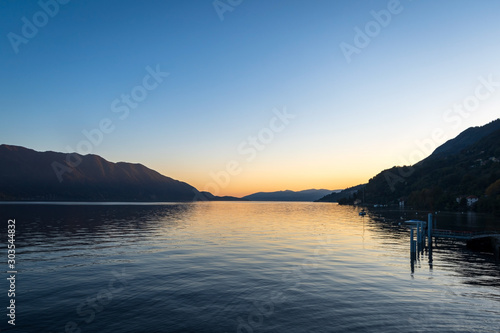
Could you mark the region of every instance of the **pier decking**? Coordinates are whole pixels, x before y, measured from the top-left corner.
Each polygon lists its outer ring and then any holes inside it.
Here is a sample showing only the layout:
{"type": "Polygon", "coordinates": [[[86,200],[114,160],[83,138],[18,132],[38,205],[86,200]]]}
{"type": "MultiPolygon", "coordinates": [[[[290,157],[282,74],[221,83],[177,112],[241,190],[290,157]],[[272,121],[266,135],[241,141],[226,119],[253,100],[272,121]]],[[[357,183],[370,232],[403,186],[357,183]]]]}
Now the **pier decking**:
{"type": "MultiPolygon", "coordinates": [[[[437,239],[442,238],[462,240],[466,241],[468,247],[484,250],[494,253],[495,259],[500,260],[500,231],[462,231],[442,229],[435,228],[434,223],[435,223],[433,214],[428,214],[428,221],[411,220],[405,222],[412,225],[410,236],[410,249],[412,265],[412,272],[413,270],[413,261],[418,257],[418,253],[423,253],[424,249],[426,246],[426,237],[427,239],[427,247],[430,253],[432,253],[432,238],[437,239]],[[414,235],[416,232],[416,240],[414,240],[414,235]]],[[[430,263],[432,260],[430,257],[430,263]]]]}

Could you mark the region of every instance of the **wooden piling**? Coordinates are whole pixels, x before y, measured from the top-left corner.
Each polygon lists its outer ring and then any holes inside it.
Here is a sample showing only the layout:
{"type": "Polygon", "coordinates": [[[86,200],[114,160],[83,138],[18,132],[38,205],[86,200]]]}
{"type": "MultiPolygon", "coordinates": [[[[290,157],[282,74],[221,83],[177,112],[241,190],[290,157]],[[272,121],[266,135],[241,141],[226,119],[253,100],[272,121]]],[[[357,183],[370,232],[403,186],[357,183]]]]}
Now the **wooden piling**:
{"type": "Polygon", "coordinates": [[[422,223],[419,222],[417,225],[417,241],[416,239],[417,247],[417,252],[419,252],[423,251],[423,227],[422,223]]]}
{"type": "Polygon", "coordinates": [[[416,241],[414,239],[414,229],[412,226],[411,230],[410,241],[410,250],[412,257],[416,254],[416,241]]]}
{"type": "Polygon", "coordinates": [[[428,215],[428,227],[427,225],[428,231],[428,242],[430,248],[432,245],[432,238],[433,220],[433,215],[434,214],[430,213],[428,215]]]}

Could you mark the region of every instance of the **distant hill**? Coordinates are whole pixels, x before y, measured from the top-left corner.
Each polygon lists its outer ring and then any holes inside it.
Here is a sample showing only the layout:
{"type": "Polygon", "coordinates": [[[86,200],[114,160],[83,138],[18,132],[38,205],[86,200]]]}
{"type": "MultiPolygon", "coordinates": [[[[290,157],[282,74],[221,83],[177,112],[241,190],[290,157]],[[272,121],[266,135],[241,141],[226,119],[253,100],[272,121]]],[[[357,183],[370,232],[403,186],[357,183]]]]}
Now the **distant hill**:
{"type": "Polygon", "coordinates": [[[317,200],[322,197],[332,192],[332,190],[320,189],[309,189],[311,190],[295,191],[289,191],[291,190],[272,192],[263,192],[255,193],[242,198],[251,201],[302,201],[311,202],[317,200]]]}
{"type": "MultiPolygon", "coordinates": [[[[453,139],[448,141],[436,149],[432,155],[413,166],[395,167],[381,172],[371,179],[366,186],[364,191],[365,203],[396,204],[401,200],[411,207],[432,210],[460,210],[475,209],[486,212],[500,212],[500,195],[497,190],[500,178],[500,119],[481,127],[469,128],[453,139]],[[466,198],[471,196],[477,197],[479,201],[472,206],[468,206],[466,198]]],[[[352,203],[354,199],[360,198],[361,193],[355,193],[352,197],[338,201],[342,203],[352,203]]]]}
{"type": "Polygon", "coordinates": [[[0,145],[0,200],[7,201],[17,200],[46,201],[194,201],[199,194],[198,190],[189,184],[164,176],[140,164],[134,164],[121,162],[117,163],[110,162],[97,155],[89,155],[69,154],[53,152],[39,152],[19,146],[0,145]]]}
{"type": "Polygon", "coordinates": [[[339,202],[340,200],[350,198],[354,196],[357,192],[363,188],[367,184],[363,184],[355,186],[339,191],[335,191],[315,201],[318,202],[339,202]]]}
{"type": "Polygon", "coordinates": [[[202,191],[198,197],[197,196],[197,201],[249,201],[243,198],[239,198],[231,196],[216,196],[210,193],[211,192],[202,191]]]}

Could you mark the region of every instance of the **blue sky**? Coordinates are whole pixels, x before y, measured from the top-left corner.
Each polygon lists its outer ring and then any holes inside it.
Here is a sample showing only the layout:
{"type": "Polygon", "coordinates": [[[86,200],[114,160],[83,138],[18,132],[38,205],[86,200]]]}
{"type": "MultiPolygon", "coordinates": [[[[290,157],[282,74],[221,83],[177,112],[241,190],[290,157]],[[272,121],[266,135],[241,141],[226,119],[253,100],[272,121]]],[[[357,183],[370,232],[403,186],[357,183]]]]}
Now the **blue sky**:
{"type": "Polygon", "coordinates": [[[216,194],[243,195],[262,190],[300,190],[308,188],[342,188],[365,182],[381,170],[428,154],[435,129],[449,139],[468,127],[482,125],[499,117],[500,89],[493,83],[500,82],[498,13],[500,5],[497,1],[346,1],[236,1],[220,0],[216,5],[230,10],[218,13],[213,1],[70,1],[42,1],[0,1],[0,75],[0,142],[28,147],[37,150],[74,151],[82,141],[88,140],[81,131],[97,130],[102,119],[110,119],[113,130],[91,145],[91,152],[114,162],[125,161],[141,163],[171,177],[185,181],[200,189],[211,188],[216,194]],[[142,87],[148,69],[168,73],[121,119],[112,104],[117,98],[123,108],[122,96],[146,91],[142,87]],[[371,23],[370,42],[347,60],[340,46],[345,43],[355,47],[356,27],[364,33],[371,23]],[[455,104],[470,100],[484,80],[493,82],[492,87],[479,88],[486,96],[468,112],[447,111],[455,104]],[[268,129],[276,110],[295,116],[270,138],[268,129]],[[251,147],[249,136],[267,138],[253,154],[240,152],[251,147]],[[26,21],[38,24],[36,35],[25,38],[22,31],[26,21]],[[386,24],[375,23],[373,12],[392,14],[386,24]],[[223,176],[230,161],[238,162],[238,172],[223,176]],[[13,47],[12,34],[25,39],[13,47]]]}

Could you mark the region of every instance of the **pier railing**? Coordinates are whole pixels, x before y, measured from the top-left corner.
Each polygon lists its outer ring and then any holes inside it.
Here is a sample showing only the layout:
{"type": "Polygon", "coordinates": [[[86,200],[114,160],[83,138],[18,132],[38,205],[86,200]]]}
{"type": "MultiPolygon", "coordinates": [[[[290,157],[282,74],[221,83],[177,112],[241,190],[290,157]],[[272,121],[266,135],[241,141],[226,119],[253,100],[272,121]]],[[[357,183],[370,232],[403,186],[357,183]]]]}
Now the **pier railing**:
{"type": "Polygon", "coordinates": [[[410,260],[412,274],[414,271],[414,263],[424,251],[426,248],[428,254],[430,267],[432,268],[432,238],[436,241],[440,238],[454,239],[467,241],[468,244],[477,239],[488,238],[494,249],[495,258],[500,259],[500,231],[462,231],[442,229],[435,228],[435,222],[433,214],[428,214],[428,221],[410,220],[405,222],[412,225],[410,232],[410,260]],[[416,239],[414,239],[415,233],[416,235],[416,239]]]}

